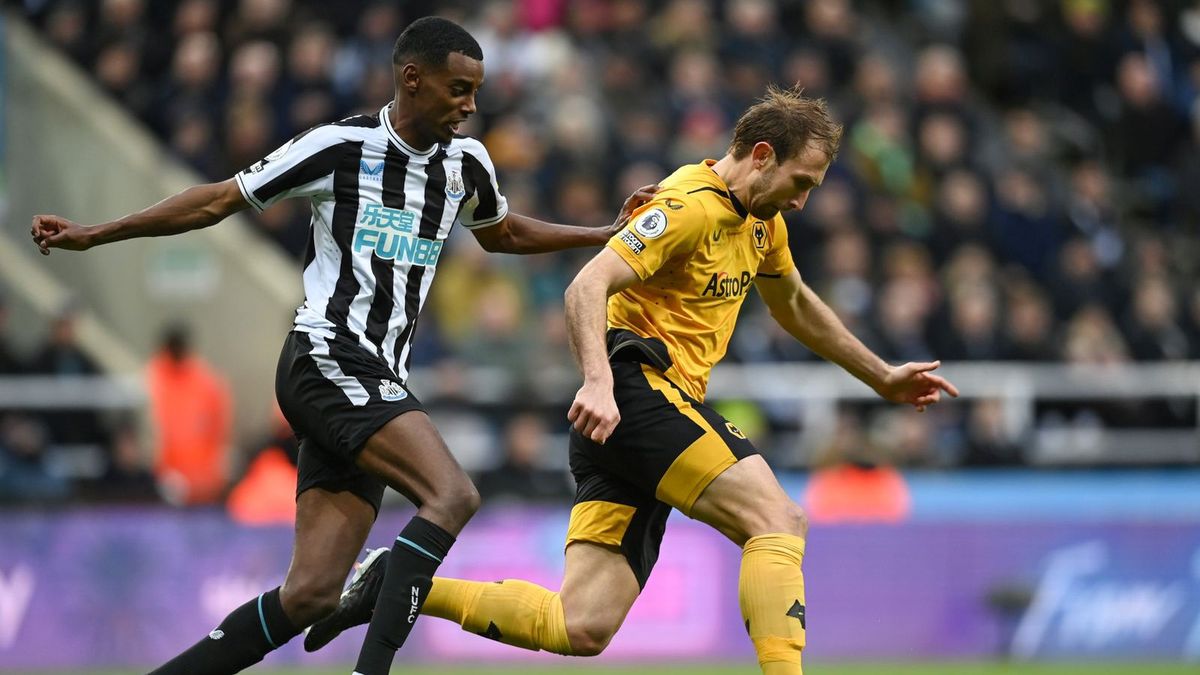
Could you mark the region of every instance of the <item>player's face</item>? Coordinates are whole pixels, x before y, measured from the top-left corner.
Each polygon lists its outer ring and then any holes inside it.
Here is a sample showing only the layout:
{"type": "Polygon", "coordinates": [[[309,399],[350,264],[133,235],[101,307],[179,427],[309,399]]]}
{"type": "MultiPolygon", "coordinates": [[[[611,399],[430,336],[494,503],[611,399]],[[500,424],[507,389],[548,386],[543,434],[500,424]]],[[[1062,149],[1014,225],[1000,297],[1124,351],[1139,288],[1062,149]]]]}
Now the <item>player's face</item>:
{"type": "Polygon", "coordinates": [[[416,95],[418,118],[424,127],[423,131],[439,142],[448,143],[458,131],[461,124],[476,111],[475,96],[483,82],[484,74],[482,62],[457,52],[450,52],[443,67],[422,72],[421,82],[416,95]]]}
{"type": "Polygon", "coordinates": [[[753,182],[747,210],[756,218],[765,220],[775,217],[779,212],[803,209],[811,190],[822,183],[830,163],[829,157],[821,150],[810,144],[793,157],[780,163],[775,160],[773,152],[770,158],[765,160],[757,178],[753,182]]]}

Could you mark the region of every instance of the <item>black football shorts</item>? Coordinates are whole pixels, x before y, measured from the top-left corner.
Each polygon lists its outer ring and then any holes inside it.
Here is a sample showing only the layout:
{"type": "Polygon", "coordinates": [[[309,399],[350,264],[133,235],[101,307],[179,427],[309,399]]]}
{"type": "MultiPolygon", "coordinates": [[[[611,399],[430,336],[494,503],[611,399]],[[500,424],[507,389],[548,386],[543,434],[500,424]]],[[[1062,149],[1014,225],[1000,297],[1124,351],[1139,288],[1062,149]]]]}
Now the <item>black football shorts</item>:
{"type": "MultiPolygon", "coordinates": [[[[708,406],[688,396],[659,369],[665,349],[646,350],[633,348],[610,354],[614,378],[614,394],[621,418],[611,437],[601,446],[573,429],[570,434],[570,465],[577,487],[566,543],[583,541],[620,548],[643,588],[657,559],[667,520],[672,506],[687,515],[705,488],[721,473],[742,459],[759,453],[750,441],[731,423],[708,406]]],[[[610,353],[615,339],[610,334],[610,353]]]]}
{"type": "Polygon", "coordinates": [[[378,514],[385,485],[381,480],[358,467],[354,462],[369,438],[394,417],[413,410],[423,410],[421,404],[391,370],[383,359],[351,342],[292,330],[285,340],[276,372],[276,396],[282,411],[299,440],[297,496],[311,488],[317,487],[333,492],[350,491],[371,504],[378,514]]]}

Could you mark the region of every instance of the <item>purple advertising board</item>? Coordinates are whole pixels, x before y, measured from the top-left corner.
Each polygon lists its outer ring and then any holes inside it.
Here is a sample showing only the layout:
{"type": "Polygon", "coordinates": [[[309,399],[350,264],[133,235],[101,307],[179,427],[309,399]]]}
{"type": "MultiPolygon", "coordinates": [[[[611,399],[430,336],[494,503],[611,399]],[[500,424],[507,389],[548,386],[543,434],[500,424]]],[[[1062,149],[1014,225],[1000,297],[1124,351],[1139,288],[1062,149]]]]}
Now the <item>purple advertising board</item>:
{"type": "MultiPolygon", "coordinates": [[[[897,525],[813,526],[805,564],[808,611],[808,660],[971,659],[1007,654],[1023,658],[1200,660],[1200,522],[1174,521],[1027,522],[916,522],[897,525]]],[[[218,511],[87,510],[50,513],[0,511],[0,671],[81,668],[146,668],[163,661],[208,633],[231,609],[281,582],[290,551],[291,528],[236,526],[218,511]]],[[[677,515],[671,521],[660,560],[646,588],[603,660],[754,661],[743,629],[736,594],[740,550],[707,528],[677,515]]],[[[556,589],[561,575],[566,509],[487,508],[466,529],[441,570],[442,575],[484,580],[524,578],[556,589]]],[[[528,660],[561,658],[523,651],[463,633],[457,625],[429,618],[420,621],[401,658],[419,662],[528,660]]],[[[268,658],[270,664],[352,664],[363,632],[357,628],[316,654],[304,654],[298,639],[268,658]]],[[[370,543],[385,546],[410,515],[405,510],[385,510],[370,543]]]]}

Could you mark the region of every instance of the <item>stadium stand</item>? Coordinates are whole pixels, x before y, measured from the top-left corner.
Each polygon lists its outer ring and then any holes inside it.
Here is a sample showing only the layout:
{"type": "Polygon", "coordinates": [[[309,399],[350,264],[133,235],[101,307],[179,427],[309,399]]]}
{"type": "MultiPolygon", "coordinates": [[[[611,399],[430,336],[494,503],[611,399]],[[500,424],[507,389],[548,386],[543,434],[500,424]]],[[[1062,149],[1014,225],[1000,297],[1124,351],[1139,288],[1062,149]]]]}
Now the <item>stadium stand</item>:
{"type": "MultiPolygon", "coordinates": [[[[384,66],[396,33],[410,20],[435,10],[463,22],[483,45],[488,80],[466,131],[487,143],[513,209],[575,224],[605,224],[631,187],[661,178],[673,165],[723,153],[734,116],[773,82],[798,82],[829,101],[847,129],[840,157],[804,212],[789,216],[793,252],[803,274],[867,344],[890,359],[1057,365],[1171,364],[1200,358],[1200,46],[1200,7],[1154,0],[975,3],[820,0],[530,2],[323,2],[300,0],[69,1],[25,2],[25,17],[181,160],[211,179],[224,179],[317,121],[374,109],[391,96],[391,72],[384,66]]],[[[777,466],[808,468],[838,442],[837,427],[858,427],[873,462],[913,467],[1195,462],[1200,454],[1192,440],[1180,453],[1167,452],[1197,427],[1196,392],[1168,384],[1148,398],[1091,400],[1091,396],[1017,394],[1016,384],[918,418],[850,396],[834,404],[770,397],[743,405],[762,422],[759,440],[777,466]],[[1089,442],[1098,430],[1150,428],[1173,432],[1162,453],[1122,454],[1114,437],[1089,442]]],[[[589,253],[555,255],[520,261],[484,255],[469,237],[458,237],[441,271],[415,364],[449,414],[472,418],[452,444],[480,472],[501,464],[503,423],[517,411],[542,415],[557,433],[569,366],[561,306],[562,290],[589,253]],[[456,389],[454,373],[465,370],[498,384],[489,403],[486,384],[456,389]],[[513,411],[511,400],[529,401],[529,410],[513,411]],[[465,388],[472,406],[455,406],[465,388]]],[[[752,300],[725,361],[746,367],[813,360],[752,300]]],[[[299,204],[281,204],[258,217],[253,227],[296,260],[303,254],[308,215],[299,204]]],[[[1144,432],[1132,440],[1141,447],[1159,447],[1144,432]]],[[[562,464],[552,451],[539,461],[552,469],[562,464]]]]}

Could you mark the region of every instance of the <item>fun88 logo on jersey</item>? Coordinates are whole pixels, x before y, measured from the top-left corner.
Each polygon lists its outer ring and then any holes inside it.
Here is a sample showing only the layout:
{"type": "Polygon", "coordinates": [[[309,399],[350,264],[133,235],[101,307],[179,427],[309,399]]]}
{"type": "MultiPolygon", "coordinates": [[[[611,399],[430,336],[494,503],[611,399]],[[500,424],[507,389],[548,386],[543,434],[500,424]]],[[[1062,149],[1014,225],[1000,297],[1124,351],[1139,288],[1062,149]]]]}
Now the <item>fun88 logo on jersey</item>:
{"type": "Polygon", "coordinates": [[[376,203],[367,203],[359,218],[353,242],[355,253],[370,252],[382,259],[427,266],[436,266],[444,242],[415,236],[417,214],[405,210],[386,207],[376,203]]]}

